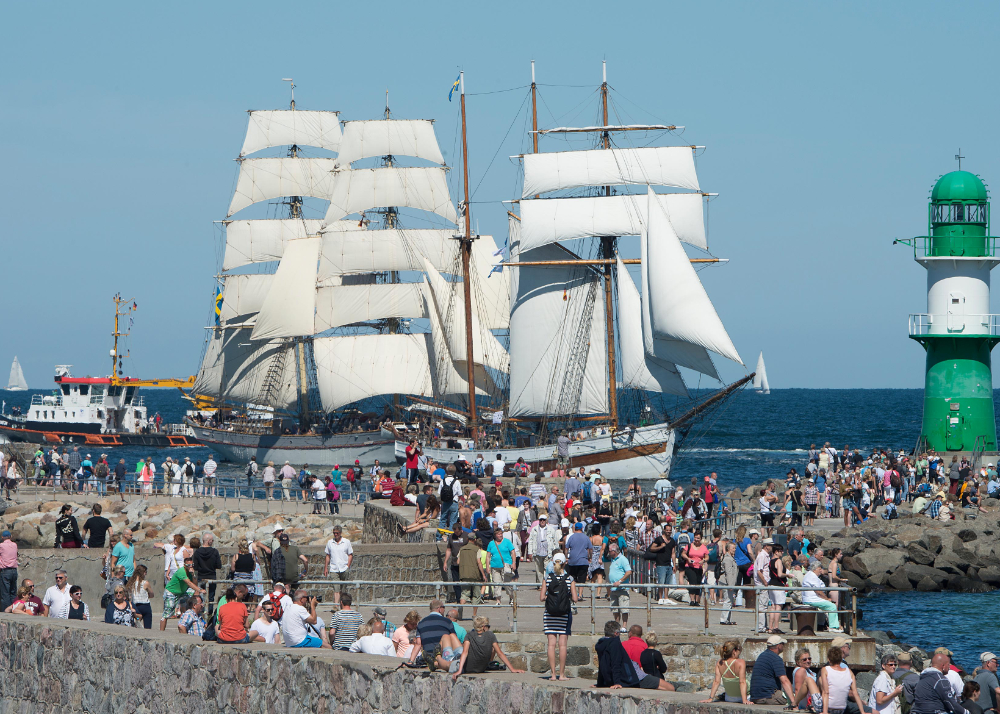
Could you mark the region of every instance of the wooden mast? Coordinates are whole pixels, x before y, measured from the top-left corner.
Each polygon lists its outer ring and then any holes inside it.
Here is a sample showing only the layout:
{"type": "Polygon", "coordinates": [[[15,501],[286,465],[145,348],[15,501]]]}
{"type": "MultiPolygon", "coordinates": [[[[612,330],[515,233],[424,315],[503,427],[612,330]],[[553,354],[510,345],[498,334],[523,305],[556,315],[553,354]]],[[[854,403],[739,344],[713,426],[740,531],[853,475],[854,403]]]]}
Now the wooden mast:
{"type": "Polygon", "coordinates": [[[476,438],[476,425],[477,421],[473,332],[470,268],[472,243],[469,184],[467,140],[466,105],[464,89],[464,72],[460,72],[460,90],[462,133],[465,235],[461,242],[465,312],[466,356],[467,375],[469,394],[469,414],[472,439],[476,438]]]}
{"type": "MultiPolygon", "coordinates": [[[[602,257],[606,261],[603,265],[606,323],[608,359],[609,420],[613,431],[617,426],[618,418],[616,372],[612,287],[612,263],[614,256],[615,238],[606,236],[601,238],[602,250],[602,257]]],[[[603,118],[603,126],[608,127],[608,87],[606,79],[606,60],[602,64],[602,76],[601,95],[603,118]]],[[[610,139],[608,131],[603,131],[603,149],[610,149],[610,139]]],[[[605,196],[611,196],[611,186],[604,186],[605,196]]]]}

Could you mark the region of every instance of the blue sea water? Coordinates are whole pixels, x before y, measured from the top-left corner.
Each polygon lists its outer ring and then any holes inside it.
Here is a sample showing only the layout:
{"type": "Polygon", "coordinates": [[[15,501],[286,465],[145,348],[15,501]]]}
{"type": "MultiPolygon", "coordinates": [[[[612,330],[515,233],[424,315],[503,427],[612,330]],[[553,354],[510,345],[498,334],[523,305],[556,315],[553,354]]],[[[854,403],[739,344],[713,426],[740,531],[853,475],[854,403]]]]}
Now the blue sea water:
{"type": "MultiPolygon", "coordinates": [[[[876,447],[911,450],[919,437],[923,394],[921,389],[780,389],[763,396],[747,389],[730,398],[691,428],[674,463],[671,478],[678,486],[717,471],[723,491],[784,477],[790,466],[802,471],[810,444],[829,442],[839,450],[848,445],[866,452],[876,447]]],[[[862,628],[891,630],[903,641],[926,649],[945,644],[955,652],[960,663],[971,670],[980,652],[1000,647],[993,639],[995,628],[983,625],[992,620],[991,612],[1000,605],[1000,592],[985,594],[938,593],[900,593],[874,595],[864,599],[862,628]]],[[[188,405],[176,390],[142,389],[142,395],[150,414],[159,412],[166,422],[180,422],[188,405]]],[[[138,459],[151,454],[158,464],[168,456],[204,460],[210,452],[204,447],[152,450],[131,447],[108,452],[113,464],[121,457],[133,466],[138,459]]],[[[28,407],[32,394],[50,391],[0,392],[8,413],[11,406],[28,407]]],[[[219,472],[223,481],[242,473],[243,464],[221,464],[219,472]]]]}

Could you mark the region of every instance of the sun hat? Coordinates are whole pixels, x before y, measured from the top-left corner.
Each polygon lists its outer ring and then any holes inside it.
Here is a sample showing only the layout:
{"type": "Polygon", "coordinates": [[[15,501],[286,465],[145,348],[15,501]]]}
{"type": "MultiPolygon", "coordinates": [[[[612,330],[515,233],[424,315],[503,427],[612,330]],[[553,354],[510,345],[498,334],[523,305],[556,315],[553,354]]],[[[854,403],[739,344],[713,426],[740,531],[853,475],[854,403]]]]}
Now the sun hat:
{"type": "Polygon", "coordinates": [[[568,528],[571,524],[567,518],[563,518],[560,523],[560,527],[564,528],[568,528]]]}
{"type": "Polygon", "coordinates": [[[766,538],[762,541],[762,545],[774,545],[774,541],[773,538],[766,538]]]}
{"type": "Polygon", "coordinates": [[[831,647],[839,647],[848,646],[852,645],[852,639],[848,637],[839,636],[834,638],[831,642],[831,647]]]}
{"type": "Polygon", "coordinates": [[[768,647],[775,646],[781,644],[787,643],[786,639],[780,635],[772,635],[767,639],[766,643],[768,647]]]}
{"type": "Polygon", "coordinates": [[[272,530],[272,534],[273,533],[284,530],[284,526],[277,522],[272,530]]]}
{"type": "Polygon", "coordinates": [[[562,553],[556,553],[553,557],[553,562],[557,562],[564,563],[566,562],[566,556],[562,553]]]}

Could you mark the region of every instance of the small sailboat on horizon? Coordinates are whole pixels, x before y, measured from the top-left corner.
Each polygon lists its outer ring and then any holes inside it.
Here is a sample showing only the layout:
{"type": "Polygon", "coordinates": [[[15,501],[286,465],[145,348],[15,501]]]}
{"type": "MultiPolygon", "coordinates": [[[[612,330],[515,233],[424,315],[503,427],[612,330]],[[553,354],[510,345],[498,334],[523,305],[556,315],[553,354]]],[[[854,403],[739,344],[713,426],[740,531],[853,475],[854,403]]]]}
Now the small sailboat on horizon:
{"type": "Polygon", "coordinates": [[[27,383],[17,357],[15,356],[12,363],[7,388],[8,391],[25,391],[29,388],[27,383]]]}
{"type": "Polygon", "coordinates": [[[753,387],[757,394],[770,394],[770,390],[768,381],[762,351],[759,356],[753,381],[753,387]]]}

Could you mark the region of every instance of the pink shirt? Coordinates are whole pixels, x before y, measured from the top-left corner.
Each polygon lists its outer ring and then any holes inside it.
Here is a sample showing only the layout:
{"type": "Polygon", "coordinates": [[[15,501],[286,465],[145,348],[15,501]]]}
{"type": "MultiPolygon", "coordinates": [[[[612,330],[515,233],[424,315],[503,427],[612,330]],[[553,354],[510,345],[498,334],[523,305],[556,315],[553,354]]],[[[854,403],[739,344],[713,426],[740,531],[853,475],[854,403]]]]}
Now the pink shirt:
{"type": "Polygon", "coordinates": [[[395,648],[397,657],[408,658],[412,652],[413,646],[410,642],[410,631],[404,626],[400,626],[394,632],[392,639],[393,644],[395,648]]]}
{"type": "Polygon", "coordinates": [[[16,568],[18,565],[18,559],[17,555],[18,551],[16,543],[11,540],[5,540],[0,543],[0,568],[16,568]]]}

